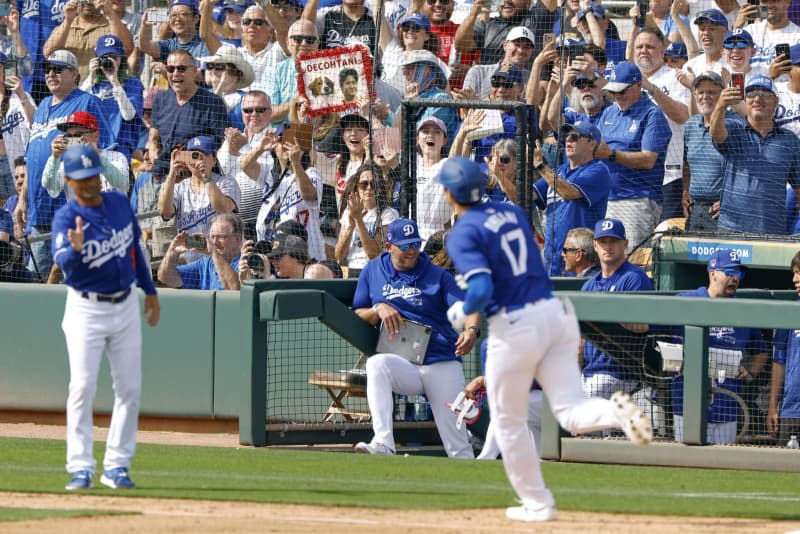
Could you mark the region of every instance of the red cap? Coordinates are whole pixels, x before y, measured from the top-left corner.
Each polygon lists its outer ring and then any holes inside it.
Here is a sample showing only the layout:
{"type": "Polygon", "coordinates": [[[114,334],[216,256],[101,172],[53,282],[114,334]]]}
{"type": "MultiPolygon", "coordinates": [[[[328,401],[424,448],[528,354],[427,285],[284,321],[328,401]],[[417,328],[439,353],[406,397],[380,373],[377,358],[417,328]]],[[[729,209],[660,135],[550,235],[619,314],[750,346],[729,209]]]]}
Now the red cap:
{"type": "Polygon", "coordinates": [[[82,126],[91,129],[95,131],[99,131],[99,126],[96,118],[90,113],[83,111],[80,111],[70,114],[65,122],[58,125],[58,129],[64,131],[73,126],[82,126]]]}

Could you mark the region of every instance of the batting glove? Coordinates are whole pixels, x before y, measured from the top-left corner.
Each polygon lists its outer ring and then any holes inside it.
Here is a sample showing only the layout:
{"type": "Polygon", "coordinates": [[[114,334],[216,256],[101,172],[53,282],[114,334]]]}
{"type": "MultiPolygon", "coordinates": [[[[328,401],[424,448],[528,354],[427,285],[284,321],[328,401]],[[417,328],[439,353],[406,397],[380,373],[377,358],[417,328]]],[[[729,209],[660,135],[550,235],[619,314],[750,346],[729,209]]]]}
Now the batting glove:
{"type": "Polygon", "coordinates": [[[457,301],[448,309],[447,313],[447,317],[452,326],[458,331],[462,330],[465,324],[466,316],[463,310],[464,305],[463,301],[457,301]]]}

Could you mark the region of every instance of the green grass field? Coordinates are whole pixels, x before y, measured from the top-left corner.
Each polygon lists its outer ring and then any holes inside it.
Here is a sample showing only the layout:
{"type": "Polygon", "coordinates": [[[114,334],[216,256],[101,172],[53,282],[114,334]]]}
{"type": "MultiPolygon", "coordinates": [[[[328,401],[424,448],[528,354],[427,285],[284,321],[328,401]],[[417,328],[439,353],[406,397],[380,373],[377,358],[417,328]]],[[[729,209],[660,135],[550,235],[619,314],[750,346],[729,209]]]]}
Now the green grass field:
{"type": "MultiPolygon", "coordinates": [[[[125,496],[135,497],[176,498],[413,509],[497,508],[514,504],[514,497],[500,462],[459,461],[427,456],[372,457],[367,455],[297,450],[140,445],[130,474],[139,487],[125,496]]],[[[582,464],[546,463],[543,467],[546,480],[555,495],[559,509],[601,512],[782,519],[800,519],[800,474],[582,464]]],[[[63,470],[65,448],[64,441],[4,438],[0,440],[0,491],[60,493],[69,476],[63,470]]],[[[123,494],[102,487],[96,477],[94,495],[123,494]]],[[[101,458],[103,444],[97,443],[94,456],[101,458]]],[[[0,507],[0,520],[7,518],[0,507]]]]}

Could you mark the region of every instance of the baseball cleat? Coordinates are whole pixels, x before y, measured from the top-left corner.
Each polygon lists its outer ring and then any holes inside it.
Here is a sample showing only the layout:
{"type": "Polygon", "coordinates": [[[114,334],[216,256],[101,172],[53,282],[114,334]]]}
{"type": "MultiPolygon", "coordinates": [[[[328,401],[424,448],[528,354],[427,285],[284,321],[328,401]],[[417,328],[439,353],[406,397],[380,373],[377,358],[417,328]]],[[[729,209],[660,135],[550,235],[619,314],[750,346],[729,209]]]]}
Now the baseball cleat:
{"type": "Polygon", "coordinates": [[[358,442],[354,448],[354,452],[358,453],[362,453],[376,455],[394,455],[395,451],[391,450],[383,444],[378,442],[374,443],[358,442]]]}
{"type": "Polygon", "coordinates": [[[92,489],[93,485],[92,474],[89,470],[83,470],[72,473],[72,477],[69,483],[65,487],[66,490],[71,491],[92,489]]]}
{"type": "Polygon", "coordinates": [[[653,436],[652,424],[631,399],[630,395],[622,392],[617,392],[612,395],[610,400],[613,404],[623,430],[629,439],[634,443],[641,446],[649,445],[652,440],[653,436]]]}
{"type": "Polygon", "coordinates": [[[506,517],[511,520],[530,522],[542,522],[555,520],[557,515],[555,507],[546,505],[538,508],[530,508],[524,505],[520,506],[510,507],[506,508],[506,517]]]}
{"type": "Polygon", "coordinates": [[[110,488],[115,489],[131,489],[135,488],[134,482],[129,478],[127,469],[123,467],[119,467],[104,472],[101,478],[101,483],[110,488]]]}

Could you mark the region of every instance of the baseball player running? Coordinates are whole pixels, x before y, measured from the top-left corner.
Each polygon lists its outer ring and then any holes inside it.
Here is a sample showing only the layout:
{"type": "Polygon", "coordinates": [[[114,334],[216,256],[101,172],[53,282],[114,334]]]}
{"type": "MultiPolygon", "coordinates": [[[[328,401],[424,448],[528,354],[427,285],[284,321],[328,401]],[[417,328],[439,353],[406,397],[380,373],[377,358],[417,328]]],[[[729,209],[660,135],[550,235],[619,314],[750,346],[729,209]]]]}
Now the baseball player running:
{"type": "Polygon", "coordinates": [[[135,283],[146,292],[144,312],[151,327],[159,321],[160,308],[156,290],[139,244],[141,232],[126,195],[116,192],[101,192],[101,164],[97,151],[87,145],[67,149],[62,158],[66,180],[75,196],[54,214],[52,252],[54,260],[65,274],[65,284],[69,286],[62,326],[69,354],[70,379],[67,406],[67,470],[72,476],[65,490],[86,490],[92,488],[96,464],[93,454],[93,430],[92,409],[102,352],[106,350],[110,364],[115,398],[103,466],[102,484],[112,488],[129,489],[135,486],[127,472],[134,455],[141,387],[141,326],[139,301],[133,288],[135,283]]]}
{"type": "Polygon", "coordinates": [[[552,297],[552,287],[524,212],[514,204],[494,202],[480,203],[485,181],[477,165],[467,158],[455,157],[444,162],[437,179],[446,189],[446,197],[459,219],[447,239],[447,249],[457,269],[465,278],[468,285],[464,300],[454,303],[448,311],[448,318],[457,330],[468,314],[483,311],[488,318],[489,334],[486,374],[487,392],[506,473],[522,505],[508,508],[505,515],[510,519],[524,521],[548,521],[556,519],[554,498],[543,482],[539,457],[527,426],[528,394],[532,380],[536,378],[541,385],[557,420],[568,432],[579,433],[621,427],[632,441],[645,446],[652,440],[652,426],[626,393],[615,393],[610,400],[584,397],[576,358],[579,340],[579,327],[570,302],[552,297]]]}

